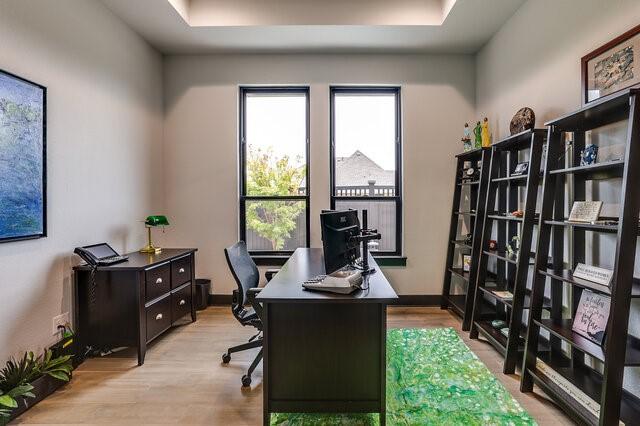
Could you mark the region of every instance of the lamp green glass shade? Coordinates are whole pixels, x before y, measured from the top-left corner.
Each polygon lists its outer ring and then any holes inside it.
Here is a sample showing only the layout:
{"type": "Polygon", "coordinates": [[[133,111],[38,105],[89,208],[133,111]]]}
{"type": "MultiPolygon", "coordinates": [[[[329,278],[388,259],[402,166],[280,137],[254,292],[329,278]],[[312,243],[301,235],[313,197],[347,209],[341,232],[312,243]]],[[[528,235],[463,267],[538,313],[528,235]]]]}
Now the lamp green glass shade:
{"type": "Polygon", "coordinates": [[[151,228],[159,226],[168,226],[169,222],[166,216],[162,215],[149,215],[145,220],[145,226],[147,227],[148,235],[148,244],[139,251],[143,253],[158,254],[163,250],[159,247],[155,247],[152,242],[151,235],[151,228]]]}
{"type": "Polygon", "coordinates": [[[168,226],[169,224],[167,217],[163,215],[151,215],[146,218],[145,223],[146,226],[151,226],[153,227],[158,226],[168,226]]]}

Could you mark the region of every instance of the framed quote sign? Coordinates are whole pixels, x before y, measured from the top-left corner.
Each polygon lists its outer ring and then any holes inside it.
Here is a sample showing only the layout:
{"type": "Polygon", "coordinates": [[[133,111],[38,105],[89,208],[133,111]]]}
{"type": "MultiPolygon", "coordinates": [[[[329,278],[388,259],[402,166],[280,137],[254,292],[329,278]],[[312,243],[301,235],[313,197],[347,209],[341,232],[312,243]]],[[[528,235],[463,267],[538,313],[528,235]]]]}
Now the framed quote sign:
{"type": "Polygon", "coordinates": [[[601,345],[603,341],[608,320],[611,300],[608,296],[587,290],[583,290],[573,323],[573,331],[583,336],[596,343],[601,345]]]}
{"type": "Polygon", "coordinates": [[[636,85],[640,85],[640,24],[581,58],[582,101],[583,105],[602,97],[636,85]]]}

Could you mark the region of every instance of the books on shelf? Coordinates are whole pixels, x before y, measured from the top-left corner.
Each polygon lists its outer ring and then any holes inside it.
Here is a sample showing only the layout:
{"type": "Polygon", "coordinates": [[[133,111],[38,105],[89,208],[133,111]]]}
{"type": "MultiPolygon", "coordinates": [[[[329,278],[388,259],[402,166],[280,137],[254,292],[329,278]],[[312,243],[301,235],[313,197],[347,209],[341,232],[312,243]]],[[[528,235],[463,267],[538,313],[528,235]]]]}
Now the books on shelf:
{"type": "Polygon", "coordinates": [[[609,315],[611,300],[609,296],[593,292],[586,289],[582,293],[580,299],[574,318],[572,329],[575,332],[600,345],[603,341],[609,315]]]}
{"type": "Polygon", "coordinates": [[[510,291],[506,291],[496,290],[491,292],[493,293],[493,294],[502,299],[507,300],[513,300],[513,295],[510,291]]]}

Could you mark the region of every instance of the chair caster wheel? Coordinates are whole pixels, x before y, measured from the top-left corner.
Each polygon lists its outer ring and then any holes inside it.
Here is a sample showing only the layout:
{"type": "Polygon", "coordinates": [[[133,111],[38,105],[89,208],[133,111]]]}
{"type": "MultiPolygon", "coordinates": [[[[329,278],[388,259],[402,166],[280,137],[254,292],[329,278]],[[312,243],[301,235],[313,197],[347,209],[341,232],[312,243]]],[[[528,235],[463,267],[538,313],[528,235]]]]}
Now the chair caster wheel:
{"type": "Polygon", "coordinates": [[[224,353],[222,356],[222,360],[224,364],[228,364],[229,363],[231,359],[231,355],[227,353],[224,353]]]}
{"type": "Polygon", "coordinates": [[[249,387],[251,383],[252,380],[250,376],[244,375],[242,378],[242,383],[243,387],[249,387]]]}

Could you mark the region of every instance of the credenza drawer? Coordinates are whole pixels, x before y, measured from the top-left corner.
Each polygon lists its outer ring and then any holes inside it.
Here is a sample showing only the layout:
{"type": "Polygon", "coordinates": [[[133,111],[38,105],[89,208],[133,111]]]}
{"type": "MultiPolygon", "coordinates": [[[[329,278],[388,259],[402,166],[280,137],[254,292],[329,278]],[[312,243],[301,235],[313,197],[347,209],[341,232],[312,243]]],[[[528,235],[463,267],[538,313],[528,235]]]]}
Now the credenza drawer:
{"type": "Polygon", "coordinates": [[[147,342],[153,339],[166,330],[171,326],[171,295],[166,295],[168,296],[151,305],[146,308],[146,338],[147,342]]]}
{"type": "Polygon", "coordinates": [[[169,292],[171,287],[171,274],[170,263],[165,264],[149,269],[145,271],[146,299],[147,302],[157,298],[169,292]]]}
{"type": "Polygon", "coordinates": [[[172,278],[171,289],[179,287],[187,282],[191,280],[191,255],[177,259],[171,262],[171,270],[172,278]]]}
{"type": "Polygon", "coordinates": [[[189,284],[184,287],[171,294],[172,304],[172,322],[174,322],[186,315],[191,313],[192,304],[191,283],[187,283],[189,284]]]}

